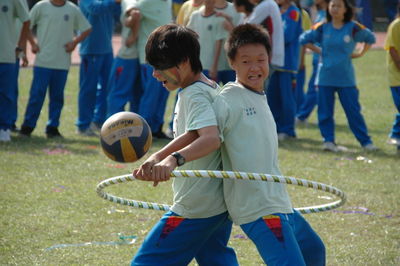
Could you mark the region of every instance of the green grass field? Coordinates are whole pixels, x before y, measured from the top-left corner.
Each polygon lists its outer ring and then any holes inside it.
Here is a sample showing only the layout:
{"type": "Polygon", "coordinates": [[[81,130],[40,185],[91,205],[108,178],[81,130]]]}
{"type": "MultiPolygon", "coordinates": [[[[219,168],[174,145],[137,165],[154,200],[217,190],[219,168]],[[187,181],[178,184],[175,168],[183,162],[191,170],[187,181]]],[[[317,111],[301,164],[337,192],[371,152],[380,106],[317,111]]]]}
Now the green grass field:
{"type": "MultiPolygon", "coordinates": [[[[61,140],[47,140],[44,131],[47,118],[47,101],[44,107],[38,124],[31,138],[23,138],[13,135],[12,142],[0,144],[0,265],[127,265],[152,225],[161,217],[162,212],[134,209],[107,202],[96,195],[95,188],[100,181],[110,177],[130,173],[142,160],[134,164],[118,164],[108,159],[102,152],[97,138],[85,138],[76,135],[74,124],[77,112],[78,68],[72,66],[65,91],[65,104],[62,115],[60,130],[65,137],[61,140]],[[120,236],[136,236],[136,242],[129,245],[115,245],[120,236]],[[71,244],[71,246],[49,249],[59,244],[71,244]]],[[[385,143],[396,113],[386,79],[385,54],[381,49],[368,52],[365,57],[355,60],[361,103],[370,134],[380,150],[374,153],[363,152],[349,129],[342,109],[338,101],[336,107],[336,131],[338,144],[348,147],[350,151],[343,153],[330,153],[321,151],[321,137],[317,126],[315,112],[311,118],[309,126],[297,129],[299,139],[281,144],[279,152],[280,164],[283,174],[318,181],[338,187],[347,193],[348,201],[344,206],[334,211],[306,215],[307,219],[317,231],[325,242],[327,250],[327,265],[400,265],[400,158],[394,147],[385,143]]],[[[164,183],[153,189],[152,184],[141,182],[131,182],[126,184],[110,187],[107,191],[123,197],[163,203],[172,203],[171,183],[164,183]]],[[[245,238],[240,228],[235,226],[229,244],[235,248],[241,265],[262,265],[262,261],[251,241],[245,238]]],[[[288,186],[294,205],[298,207],[326,203],[333,200],[330,194],[292,186],[288,186]]],[[[32,69],[23,69],[20,74],[19,127],[23,118],[32,77],[32,69]]],[[[151,153],[165,145],[166,141],[154,141],[151,153]]],[[[169,121],[173,96],[171,95],[166,116],[169,121]]]]}

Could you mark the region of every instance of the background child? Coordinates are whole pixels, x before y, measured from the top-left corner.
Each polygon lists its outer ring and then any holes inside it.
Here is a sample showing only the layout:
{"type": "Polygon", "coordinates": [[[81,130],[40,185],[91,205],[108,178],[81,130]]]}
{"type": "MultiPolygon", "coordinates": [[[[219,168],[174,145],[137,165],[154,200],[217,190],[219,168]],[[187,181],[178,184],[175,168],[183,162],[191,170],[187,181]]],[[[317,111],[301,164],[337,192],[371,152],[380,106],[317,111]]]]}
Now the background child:
{"type": "Polygon", "coordinates": [[[92,26],[92,31],[88,38],[85,39],[80,46],[80,51],[81,61],[79,79],[78,112],[78,117],[76,123],[77,129],[77,133],[84,136],[96,136],[106,118],[107,106],[107,85],[113,60],[112,38],[114,27],[114,17],[118,16],[120,12],[120,0],[110,1],[86,0],[79,0],[79,7],[92,26]]]}
{"type": "Polygon", "coordinates": [[[279,140],[283,140],[296,137],[295,128],[296,100],[295,102],[296,75],[299,64],[299,51],[300,53],[299,37],[302,31],[300,11],[291,0],[277,0],[276,2],[279,4],[282,17],[284,31],[285,55],[284,66],[276,68],[270,79],[267,92],[267,99],[276,123],[279,140]]]}
{"type": "Polygon", "coordinates": [[[385,44],[385,48],[387,51],[387,57],[388,71],[389,83],[394,103],[398,111],[391,132],[389,136],[388,143],[397,146],[398,153],[400,150],[400,5],[398,5],[398,13],[397,17],[389,26],[387,33],[387,38],[385,44]]]}
{"type": "MultiPolygon", "coordinates": [[[[223,169],[229,171],[236,171],[266,173],[274,175],[281,175],[278,163],[278,146],[276,129],[274,120],[268,105],[264,91],[264,80],[268,77],[269,71],[268,61],[271,50],[268,35],[260,26],[245,24],[237,27],[232,31],[227,43],[227,49],[230,62],[236,73],[236,82],[226,84],[213,103],[221,139],[221,153],[223,169]]],[[[244,180],[223,179],[224,196],[230,216],[235,224],[238,224],[254,243],[265,263],[269,265],[325,265],[325,248],[320,238],[298,212],[293,212],[289,196],[285,184],[271,183],[261,181],[251,182],[244,180]]]]}
{"type": "Polygon", "coordinates": [[[0,36],[2,36],[0,39],[0,119],[0,142],[6,142],[11,141],[11,128],[15,121],[13,119],[16,115],[16,78],[11,78],[17,76],[16,63],[16,45],[18,48],[18,54],[26,51],[26,44],[27,34],[29,30],[29,16],[27,7],[23,0],[8,0],[6,1],[2,1],[2,12],[0,12],[0,36]],[[19,20],[23,25],[21,33],[19,35],[16,27],[16,20],[19,20]]]}
{"type": "Polygon", "coordinates": [[[223,24],[225,18],[218,16],[216,16],[215,5],[216,0],[204,0],[204,6],[197,11],[193,12],[187,25],[190,28],[196,32],[199,36],[199,40],[201,48],[200,57],[204,70],[204,74],[210,78],[216,81],[218,80],[218,61],[222,48],[222,41],[228,36],[228,32],[224,29],[223,24]]]}
{"type": "Polygon", "coordinates": [[[137,44],[139,55],[139,59],[141,67],[141,81],[143,90],[143,94],[140,101],[139,113],[148,123],[151,128],[153,137],[163,139],[170,139],[162,130],[167,99],[168,99],[169,93],[152,75],[153,69],[150,65],[146,63],[145,56],[145,47],[147,39],[153,30],[162,25],[172,22],[171,0],[138,0],[135,5],[135,8],[139,10],[141,17],[137,44]]]}
{"type": "MultiPolygon", "coordinates": [[[[202,65],[200,59],[200,46],[195,32],[187,28],[172,24],[157,28],[150,36],[146,46],[146,59],[155,69],[153,74],[170,92],[181,88],[175,109],[174,126],[174,133],[175,139],[159,151],[152,155],[137,169],[133,170],[133,175],[140,179],[158,182],[168,180],[171,172],[177,166],[181,169],[208,169],[215,170],[220,168],[220,159],[218,151],[211,153],[219,147],[218,131],[214,112],[211,103],[217,93],[218,87],[216,83],[206,78],[202,73],[202,65]]],[[[228,218],[222,192],[222,180],[191,178],[179,178],[173,180],[174,201],[171,211],[167,212],[149,233],[134,258],[131,265],[188,265],[211,235],[217,234],[219,242],[214,246],[206,246],[219,251],[207,263],[211,265],[238,265],[234,251],[226,246],[230,235],[232,222],[228,218]]]]}
{"type": "Polygon", "coordinates": [[[362,25],[352,21],[353,13],[353,9],[348,0],[330,0],[328,5],[327,22],[319,25],[312,30],[304,33],[301,37],[300,42],[321,55],[321,61],[317,75],[316,84],[318,87],[318,123],[324,143],[323,149],[329,151],[336,152],[340,150],[336,145],[334,131],[334,109],[335,93],[338,93],[340,101],[345,112],[351,130],[362,147],[368,151],[373,151],[377,149],[373,144],[368,132],[367,127],[361,112],[361,107],[359,101],[359,92],[356,86],[354,70],[352,63],[352,58],[358,58],[365,54],[375,41],[374,35],[362,25]],[[361,52],[353,52],[357,42],[362,42],[363,46],[361,52]],[[312,44],[318,43],[322,46],[320,48],[312,44]]]}
{"type": "Polygon", "coordinates": [[[24,136],[29,136],[35,127],[41,111],[45,98],[47,87],[49,87],[49,118],[46,129],[46,134],[48,138],[57,137],[61,136],[58,129],[61,112],[64,101],[64,89],[67,79],[68,72],[71,62],[71,52],[75,49],[76,45],[89,35],[91,28],[89,23],[76,5],[68,1],[62,0],[44,0],[37,3],[30,12],[31,23],[31,27],[37,26],[37,43],[32,39],[32,52],[36,54],[33,72],[33,79],[28,102],[23,123],[21,127],[20,134],[24,136]],[[74,37],[74,31],[81,31],[80,35],[74,37]]]}
{"type": "Polygon", "coordinates": [[[181,25],[186,26],[189,21],[190,17],[193,12],[197,10],[203,5],[204,1],[205,0],[189,0],[182,4],[182,5],[179,11],[178,15],[176,19],[176,23],[181,25]]]}
{"type": "Polygon", "coordinates": [[[122,11],[120,19],[122,27],[121,38],[122,36],[121,47],[113,63],[113,64],[108,85],[109,94],[107,100],[107,117],[124,110],[125,105],[130,101],[130,111],[138,113],[142,90],[140,82],[140,66],[138,57],[137,42],[138,29],[140,24],[140,15],[139,11],[133,8],[136,0],[122,0],[121,5],[121,9],[122,11]]]}

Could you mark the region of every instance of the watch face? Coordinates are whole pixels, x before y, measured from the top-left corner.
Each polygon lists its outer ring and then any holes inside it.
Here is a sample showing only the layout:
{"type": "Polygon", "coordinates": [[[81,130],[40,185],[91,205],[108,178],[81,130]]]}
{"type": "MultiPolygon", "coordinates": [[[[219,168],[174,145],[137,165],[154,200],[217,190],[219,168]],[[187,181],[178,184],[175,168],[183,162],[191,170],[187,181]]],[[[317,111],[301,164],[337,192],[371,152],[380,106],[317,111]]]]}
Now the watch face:
{"type": "Polygon", "coordinates": [[[177,164],[178,166],[182,166],[185,162],[185,158],[180,154],[176,152],[175,152],[171,155],[174,156],[176,158],[177,164]]]}

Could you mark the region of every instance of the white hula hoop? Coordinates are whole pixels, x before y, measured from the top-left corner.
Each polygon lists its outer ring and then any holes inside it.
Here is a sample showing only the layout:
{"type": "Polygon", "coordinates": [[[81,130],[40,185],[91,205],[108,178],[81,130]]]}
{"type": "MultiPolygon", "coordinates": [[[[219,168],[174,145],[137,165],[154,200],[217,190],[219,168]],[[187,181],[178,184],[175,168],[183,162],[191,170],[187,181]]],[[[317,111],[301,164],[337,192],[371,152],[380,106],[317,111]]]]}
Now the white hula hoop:
{"type": "MultiPolygon", "coordinates": [[[[325,204],[306,207],[294,208],[298,211],[304,214],[326,211],[342,206],[346,201],[346,194],[338,188],[321,183],[304,179],[276,175],[272,175],[257,173],[247,173],[243,172],[221,171],[199,170],[180,170],[171,172],[171,177],[182,177],[186,178],[190,177],[205,178],[218,178],[233,179],[250,180],[271,182],[301,186],[330,193],[340,198],[339,200],[325,204]]],[[[131,173],[126,175],[123,175],[114,177],[104,180],[97,185],[96,191],[99,196],[107,200],[120,204],[139,208],[155,210],[166,211],[170,210],[170,206],[166,204],[153,203],[124,198],[109,194],[103,191],[104,188],[115,184],[128,182],[136,180],[131,173]]]]}

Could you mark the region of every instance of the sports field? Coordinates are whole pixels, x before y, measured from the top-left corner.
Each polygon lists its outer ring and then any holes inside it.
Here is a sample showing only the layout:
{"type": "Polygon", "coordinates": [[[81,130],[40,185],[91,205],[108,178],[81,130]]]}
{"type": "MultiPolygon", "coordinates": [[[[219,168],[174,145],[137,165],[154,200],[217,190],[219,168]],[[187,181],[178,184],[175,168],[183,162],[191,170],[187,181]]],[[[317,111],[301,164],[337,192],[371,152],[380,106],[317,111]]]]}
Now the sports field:
{"type": "MultiPolygon", "coordinates": [[[[74,123],[77,111],[78,69],[75,65],[70,72],[65,92],[65,104],[62,115],[60,131],[66,138],[59,140],[47,140],[44,131],[47,118],[47,100],[37,126],[31,138],[23,138],[13,135],[11,143],[0,143],[0,265],[127,265],[152,226],[161,216],[163,212],[130,208],[106,201],[97,196],[95,189],[98,182],[110,177],[130,173],[142,160],[133,164],[118,164],[108,159],[102,152],[97,138],[76,136],[74,123]]],[[[321,139],[314,112],[307,127],[297,128],[298,139],[281,143],[279,151],[280,164],[283,174],[317,181],[338,187],[347,193],[348,201],[344,206],[333,211],[306,215],[307,219],[317,231],[325,242],[327,250],[327,265],[400,265],[400,156],[394,147],[385,143],[396,113],[386,78],[384,50],[372,50],[362,58],[355,60],[361,103],[370,134],[379,151],[372,153],[362,151],[348,127],[341,105],[336,103],[336,132],[338,144],[346,146],[350,151],[342,153],[329,153],[321,150],[321,139]]],[[[172,203],[171,183],[164,183],[153,189],[152,184],[137,181],[108,188],[107,192],[127,198],[163,203],[172,203]]],[[[239,228],[235,226],[229,244],[235,248],[241,265],[262,265],[262,261],[251,241],[247,239],[239,228]]],[[[288,185],[294,205],[299,207],[331,202],[334,198],[330,194],[288,185]]],[[[21,69],[18,127],[21,123],[27,102],[33,69],[21,69]]],[[[165,145],[165,141],[155,140],[151,152],[165,145]]],[[[174,95],[171,95],[166,117],[169,122],[174,95]]],[[[306,59],[309,67],[310,56],[306,59]]]]}

